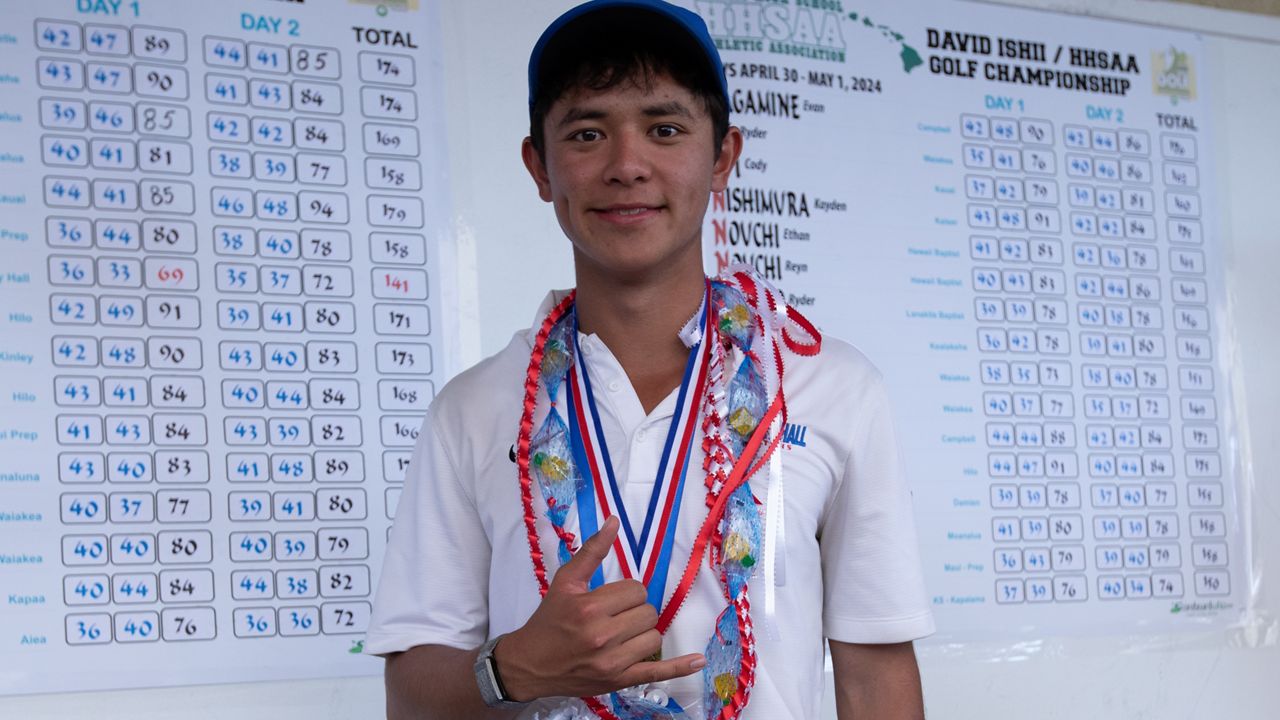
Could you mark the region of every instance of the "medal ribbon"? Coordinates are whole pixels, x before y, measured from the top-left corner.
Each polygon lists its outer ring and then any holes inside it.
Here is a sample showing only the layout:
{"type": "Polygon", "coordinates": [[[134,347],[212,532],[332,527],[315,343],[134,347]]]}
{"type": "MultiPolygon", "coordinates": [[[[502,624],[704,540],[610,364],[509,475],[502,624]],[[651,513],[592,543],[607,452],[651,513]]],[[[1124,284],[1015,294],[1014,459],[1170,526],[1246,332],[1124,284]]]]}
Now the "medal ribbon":
{"type": "MultiPolygon", "coordinates": [[[[685,479],[690,459],[700,403],[706,388],[709,345],[699,341],[690,351],[677,397],[677,406],[670,424],[643,524],[637,531],[627,513],[605,438],[584,354],[576,347],[576,361],[567,384],[571,443],[577,465],[588,480],[578,493],[579,526],[584,539],[593,535],[608,517],[618,514],[622,530],[614,544],[614,554],[624,578],[640,580],[648,589],[648,602],[661,612],[685,479]]],[[[599,571],[592,577],[591,588],[603,584],[603,573],[599,571]]],[[[705,300],[699,323],[704,330],[709,306],[705,300]]]]}

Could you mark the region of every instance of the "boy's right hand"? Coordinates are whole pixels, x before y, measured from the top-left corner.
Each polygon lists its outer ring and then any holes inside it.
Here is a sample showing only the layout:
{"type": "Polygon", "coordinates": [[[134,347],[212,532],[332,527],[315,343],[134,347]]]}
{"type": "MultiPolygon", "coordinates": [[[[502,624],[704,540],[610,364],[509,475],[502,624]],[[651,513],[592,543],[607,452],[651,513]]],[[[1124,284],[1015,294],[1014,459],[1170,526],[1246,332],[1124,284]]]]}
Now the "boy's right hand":
{"type": "Polygon", "coordinates": [[[585,541],[575,555],[556,573],[542,602],[522,628],[504,636],[495,649],[495,661],[505,689],[512,700],[524,701],[553,696],[593,696],[640,684],[661,681],[693,674],[706,664],[700,652],[660,661],[647,660],[661,650],[662,636],[655,628],[659,614],[647,601],[646,586],[635,580],[620,580],[589,591],[589,580],[611,550],[618,533],[619,521],[613,516],[604,523],[599,532],[585,541]]]}

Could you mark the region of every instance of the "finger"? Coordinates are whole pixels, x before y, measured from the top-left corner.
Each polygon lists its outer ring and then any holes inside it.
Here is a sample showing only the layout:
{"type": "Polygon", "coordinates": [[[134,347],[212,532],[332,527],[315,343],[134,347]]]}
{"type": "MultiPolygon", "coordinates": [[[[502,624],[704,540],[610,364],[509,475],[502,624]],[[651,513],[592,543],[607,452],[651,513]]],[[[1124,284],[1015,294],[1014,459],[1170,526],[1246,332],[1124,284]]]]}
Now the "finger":
{"type": "MultiPolygon", "coordinates": [[[[654,631],[658,618],[657,612],[647,602],[642,605],[630,608],[608,619],[609,627],[618,644],[623,644],[650,631],[654,631]]],[[[660,649],[660,638],[657,645],[660,649]]]]}
{"type": "Polygon", "coordinates": [[[703,655],[699,653],[693,653],[675,658],[657,661],[644,661],[636,663],[623,672],[616,680],[622,688],[648,683],[660,682],[690,675],[698,672],[707,664],[703,655]]]}
{"type": "Polygon", "coordinates": [[[589,582],[591,577],[609,553],[618,532],[619,522],[616,516],[611,516],[604,523],[598,532],[585,540],[571,559],[556,574],[555,581],[576,583],[586,586],[589,582]]]}
{"type": "Polygon", "coordinates": [[[609,666],[619,668],[621,672],[640,662],[651,660],[661,653],[663,637],[656,629],[648,629],[620,643],[607,648],[602,653],[608,661],[609,666]]]}
{"type": "Polygon", "coordinates": [[[596,609],[606,615],[612,616],[643,605],[647,605],[647,591],[644,585],[634,580],[619,580],[599,587],[592,591],[589,596],[596,609]]]}

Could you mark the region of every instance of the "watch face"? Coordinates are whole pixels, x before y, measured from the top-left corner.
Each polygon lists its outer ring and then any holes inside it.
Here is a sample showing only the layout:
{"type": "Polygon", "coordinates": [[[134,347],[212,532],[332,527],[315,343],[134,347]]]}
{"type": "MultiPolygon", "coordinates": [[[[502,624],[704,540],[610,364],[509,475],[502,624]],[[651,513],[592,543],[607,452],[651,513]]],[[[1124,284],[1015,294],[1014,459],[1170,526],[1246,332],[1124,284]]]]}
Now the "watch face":
{"type": "Polygon", "coordinates": [[[492,652],[491,652],[484,657],[484,668],[488,682],[493,693],[498,699],[503,700],[505,699],[501,690],[501,686],[498,680],[497,671],[492,652]]]}
{"type": "Polygon", "coordinates": [[[496,638],[482,647],[475,663],[474,668],[476,679],[482,698],[488,707],[508,707],[516,705],[506,698],[500,682],[493,653],[494,648],[498,642],[496,638]]]}
{"type": "Polygon", "coordinates": [[[486,664],[492,681],[495,694],[500,701],[505,704],[511,704],[512,702],[504,688],[496,665],[496,659],[491,651],[486,657],[486,664]]]}

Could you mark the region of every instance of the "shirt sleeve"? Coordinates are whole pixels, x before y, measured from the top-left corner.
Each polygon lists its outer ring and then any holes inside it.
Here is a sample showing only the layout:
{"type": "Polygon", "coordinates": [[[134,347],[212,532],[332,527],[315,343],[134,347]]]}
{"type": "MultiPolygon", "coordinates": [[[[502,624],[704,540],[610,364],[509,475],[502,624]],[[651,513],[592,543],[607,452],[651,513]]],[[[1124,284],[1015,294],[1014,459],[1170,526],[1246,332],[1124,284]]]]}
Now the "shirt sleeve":
{"type": "Polygon", "coordinates": [[[411,459],[386,551],[364,649],[367,654],[384,654],[406,650],[419,645],[438,644],[469,650],[484,643],[488,627],[488,588],[491,548],[472,495],[467,492],[468,478],[460,476],[449,448],[437,429],[437,416],[429,409],[411,459]]]}
{"type": "Polygon", "coordinates": [[[927,636],[935,630],[925,591],[909,490],[906,485],[886,389],[878,374],[861,397],[853,398],[861,408],[852,437],[850,452],[838,487],[826,515],[819,540],[824,584],[823,633],[831,640],[854,643],[899,643],[927,636]]]}

